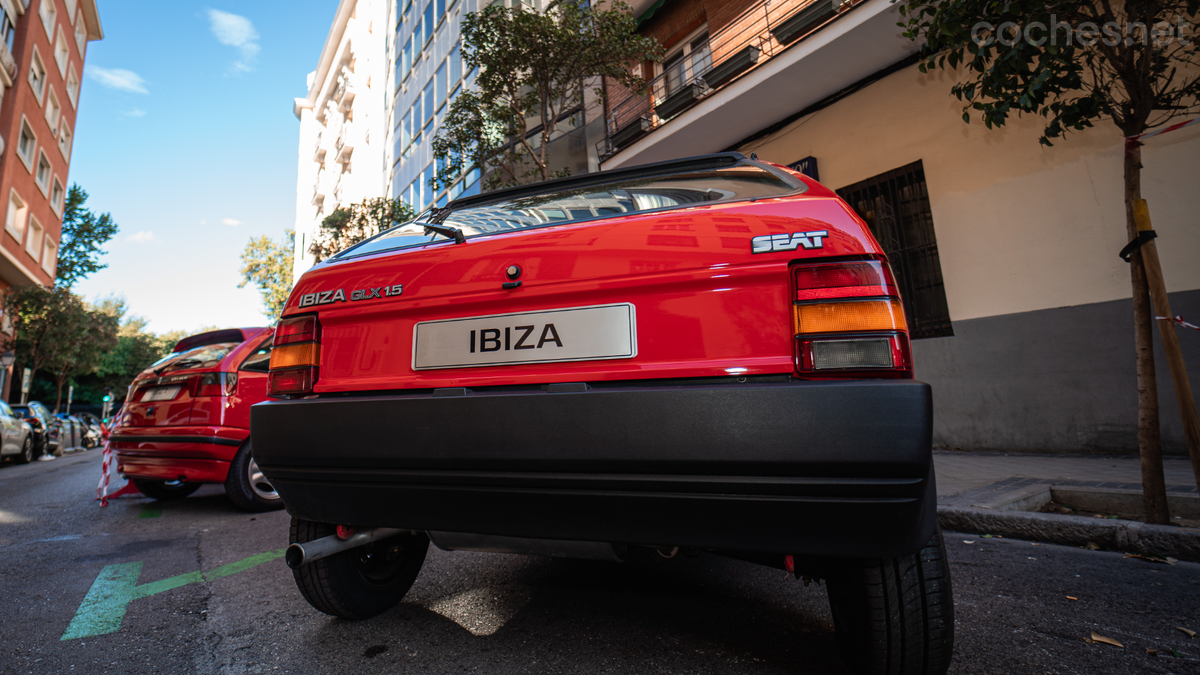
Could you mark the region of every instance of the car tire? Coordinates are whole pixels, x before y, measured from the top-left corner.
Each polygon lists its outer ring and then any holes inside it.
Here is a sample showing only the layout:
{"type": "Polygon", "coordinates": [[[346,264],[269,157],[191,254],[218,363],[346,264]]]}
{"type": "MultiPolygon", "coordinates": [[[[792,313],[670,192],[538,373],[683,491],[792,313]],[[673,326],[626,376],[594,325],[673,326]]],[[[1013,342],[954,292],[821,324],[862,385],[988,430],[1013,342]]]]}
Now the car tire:
{"type": "Polygon", "coordinates": [[[230,501],[239,509],[251,512],[261,512],[279,509],[284,506],[283,501],[262,473],[253,457],[249,440],[238,451],[232,462],[224,485],[230,501]]]}
{"type": "Polygon", "coordinates": [[[35,456],[32,439],[28,436],[26,436],[20,452],[15,459],[18,464],[26,464],[32,462],[35,456]]]}
{"type": "Polygon", "coordinates": [[[44,437],[38,438],[34,437],[33,446],[33,455],[34,459],[41,457],[46,451],[46,441],[44,437]]]}
{"type": "Polygon", "coordinates": [[[952,591],[944,543],[940,529],[936,529],[929,543],[916,554],[862,561],[849,565],[844,572],[827,579],[828,593],[841,657],[855,674],[867,675],[942,675],[948,671],[952,655],[954,624],[952,591]]]}
{"type": "Polygon", "coordinates": [[[132,481],[141,493],[156,500],[167,501],[185,498],[200,488],[201,483],[190,483],[182,481],[168,481],[141,479],[133,478],[132,481]]]}
{"type": "MultiPolygon", "coordinates": [[[[397,605],[412,586],[424,562],[429,546],[429,539],[423,534],[402,534],[316,560],[292,571],[302,596],[317,610],[342,619],[359,620],[374,617],[397,605]]],[[[336,526],[293,518],[291,522],[289,543],[304,543],[335,534],[336,526]]]]}

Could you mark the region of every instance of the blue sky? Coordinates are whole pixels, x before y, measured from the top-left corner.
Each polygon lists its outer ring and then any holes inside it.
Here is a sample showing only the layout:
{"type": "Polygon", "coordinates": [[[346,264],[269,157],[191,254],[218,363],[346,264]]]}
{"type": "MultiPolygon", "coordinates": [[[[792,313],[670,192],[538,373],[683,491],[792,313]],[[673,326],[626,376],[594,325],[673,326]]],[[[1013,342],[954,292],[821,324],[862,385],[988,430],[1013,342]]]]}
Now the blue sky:
{"type": "Polygon", "coordinates": [[[121,229],[101,260],[110,266],[75,285],[87,301],[112,294],[124,295],[132,313],[147,318],[152,331],[266,324],[259,293],[253,286],[238,290],[241,251],[252,236],[266,235],[278,240],[294,224],[299,123],[292,113],[292,99],[306,95],[306,75],[315,68],[336,7],[334,0],[211,4],[98,1],[105,39],[88,44],[69,180],[89,191],[88,207],[97,212],[110,212],[121,229]]]}

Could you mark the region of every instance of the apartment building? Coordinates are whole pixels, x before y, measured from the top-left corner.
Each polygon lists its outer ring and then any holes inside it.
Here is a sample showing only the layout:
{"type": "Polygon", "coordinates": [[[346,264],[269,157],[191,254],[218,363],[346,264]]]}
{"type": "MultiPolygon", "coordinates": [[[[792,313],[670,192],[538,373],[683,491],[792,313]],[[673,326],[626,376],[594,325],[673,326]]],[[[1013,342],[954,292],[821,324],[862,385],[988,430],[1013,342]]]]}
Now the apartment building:
{"type": "Polygon", "coordinates": [[[388,131],[388,85],[389,77],[388,44],[391,34],[391,0],[340,0],[315,70],[308,75],[306,97],[294,99],[293,111],[300,121],[295,235],[294,280],[315,263],[308,251],[322,220],[336,209],[368,199],[389,196],[387,153],[388,131]]]}
{"type": "MultiPolygon", "coordinates": [[[[945,447],[1021,451],[1137,452],[1137,398],[1129,269],[1116,255],[1126,242],[1120,133],[1107,120],[1045,148],[1037,143],[1044,121],[1040,116],[1015,119],[998,131],[962,121],[962,104],[950,95],[952,77],[943,71],[921,74],[914,63],[917,46],[901,35],[900,18],[891,0],[651,0],[635,3],[642,33],[658,38],[667,50],[663,62],[636,64],[653,83],[649,95],[635,96],[609,84],[600,164],[603,169],[733,149],[800,170],[838,191],[871,226],[902,283],[918,378],[934,385],[935,444],[945,447]]],[[[1200,324],[1200,228],[1194,227],[1200,196],[1194,185],[1200,166],[1200,126],[1149,139],[1143,150],[1143,192],[1149,202],[1173,310],[1200,324]]],[[[1185,452],[1183,431],[1161,349],[1157,359],[1165,452],[1185,452]]],[[[1200,385],[1200,334],[1186,330],[1180,335],[1192,383],[1200,385]]]]}
{"type": "Polygon", "coordinates": [[[104,37],[95,0],[0,0],[0,132],[0,190],[5,206],[4,232],[0,237],[0,289],[29,284],[53,285],[67,189],[74,128],[79,104],[81,79],[88,42],[104,37]]]}

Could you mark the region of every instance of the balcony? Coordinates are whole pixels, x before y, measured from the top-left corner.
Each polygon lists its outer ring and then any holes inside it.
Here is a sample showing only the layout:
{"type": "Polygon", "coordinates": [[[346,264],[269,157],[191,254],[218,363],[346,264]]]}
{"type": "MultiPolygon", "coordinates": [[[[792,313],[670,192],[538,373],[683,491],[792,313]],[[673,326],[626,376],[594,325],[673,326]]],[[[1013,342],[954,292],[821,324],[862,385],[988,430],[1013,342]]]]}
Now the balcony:
{"type": "Polygon", "coordinates": [[[650,81],[647,93],[636,94],[611,81],[606,82],[605,138],[596,146],[604,169],[728,149],[752,134],[786,118],[917,51],[920,46],[903,37],[897,25],[900,19],[890,0],[762,0],[713,32],[707,44],[694,46],[688,55],[664,65],[667,70],[650,81]]]}
{"type": "Polygon", "coordinates": [[[322,192],[319,183],[314,188],[313,195],[311,200],[311,204],[318,207],[322,206],[324,202],[325,196],[322,192]]]}
{"type": "Polygon", "coordinates": [[[338,136],[335,142],[335,161],[343,164],[350,161],[354,149],[355,143],[354,139],[356,135],[352,124],[347,123],[343,123],[339,130],[338,136]]]}
{"type": "Polygon", "coordinates": [[[356,93],[357,88],[354,83],[354,79],[352,74],[349,70],[344,68],[340,77],[334,96],[339,111],[344,113],[350,111],[352,108],[356,93]]]}
{"type": "Polygon", "coordinates": [[[319,132],[314,145],[314,161],[320,163],[324,162],[326,154],[326,149],[322,144],[323,132],[319,132]]]}
{"type": "Polygon", "coordinates": [[[7,87],[11,87],[15,83],[17,72],[17,66],[13,57],[6,44],[0,41],[0,72],[5,76],[3,84],[7,87]]]}

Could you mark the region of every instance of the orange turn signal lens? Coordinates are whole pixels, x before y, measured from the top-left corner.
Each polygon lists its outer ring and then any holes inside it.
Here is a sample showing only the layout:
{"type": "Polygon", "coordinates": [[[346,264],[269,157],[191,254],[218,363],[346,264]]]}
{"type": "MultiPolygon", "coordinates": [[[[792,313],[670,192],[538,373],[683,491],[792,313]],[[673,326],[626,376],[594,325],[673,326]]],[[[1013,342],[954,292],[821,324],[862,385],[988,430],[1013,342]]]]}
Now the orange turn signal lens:
{"type": "Polygon", "coordinates": [[[877,300],[802,304],[794,305],[794,326],[796,334],[815,334],[870,331],[903,331],[907,328],[902,304],[899,300],[886,298],[877,300]]]}
{"type": "Polygon", "coordinates": [[[309,343],[278,346],[272,350],[269,369],[273,370],[301,366],[319,366],[319,344],[309,343]]]}

